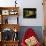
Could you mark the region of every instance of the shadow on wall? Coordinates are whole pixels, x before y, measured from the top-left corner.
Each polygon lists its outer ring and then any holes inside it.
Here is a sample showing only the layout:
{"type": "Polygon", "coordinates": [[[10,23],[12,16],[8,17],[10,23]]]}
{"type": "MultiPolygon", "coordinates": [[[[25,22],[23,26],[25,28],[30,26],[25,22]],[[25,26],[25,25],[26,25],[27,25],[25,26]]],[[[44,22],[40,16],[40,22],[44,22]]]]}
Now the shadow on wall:
{"type": "Polygon", "coordinates": [[[35,32],[36,32],[38,38],[41,43],[43,43],[43,35],[42,31],[43,33],[42,26],[21,26],[20,29],[19,33],[19,37],[20,43],[22,39],[24,35],[24,34],[28,28],[32,28],[34,31],[35,32]]]}

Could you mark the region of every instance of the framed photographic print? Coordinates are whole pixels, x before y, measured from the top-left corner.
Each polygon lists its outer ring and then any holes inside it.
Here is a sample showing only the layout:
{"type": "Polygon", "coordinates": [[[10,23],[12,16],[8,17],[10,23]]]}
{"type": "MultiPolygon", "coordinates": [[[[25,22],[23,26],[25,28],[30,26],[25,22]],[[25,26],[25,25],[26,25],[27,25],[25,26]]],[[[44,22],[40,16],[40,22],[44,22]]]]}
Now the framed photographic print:
{"type": "Polygon", "coordinates": [[[36,18],[36,8],[23,8],[23,18],[36,18]]]}
{"type": "Polygon", "coordinates": [[[9,13],[11,15],[16,15],[18,12],[17,11],[13,9],[14,10],[10,10],[9,13]]]}
{"type": "Polygon", "coordinates": [[[2,15],[9,15],[9,10],[2,10],[2,15]]]}

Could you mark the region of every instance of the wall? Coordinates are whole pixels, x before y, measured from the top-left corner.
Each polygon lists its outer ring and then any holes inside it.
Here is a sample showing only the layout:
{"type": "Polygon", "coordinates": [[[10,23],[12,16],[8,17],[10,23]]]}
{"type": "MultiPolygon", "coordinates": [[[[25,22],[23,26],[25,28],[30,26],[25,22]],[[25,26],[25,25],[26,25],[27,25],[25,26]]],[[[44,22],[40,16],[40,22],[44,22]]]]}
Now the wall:
{"type": "Polygon", "coordinates": [[[28,19],[24,19],[22,15],[23,15],[23,10],[21,10],[20,17],[21,17],[20,20],[20,24],[23,26],[43,26],[43,11],[42,0],[25,0],[24,3],[24,5],[22,5],[23,7],[19,9],[28,8],[36,8],[37,10],[37,18],[35,19],[30,19],[32,18],[28,19]]]}
{"type": "MultiPolygon", "coordinates": [[[[19,16],[20,14],[19,19],[19,24],[22,26],[43,26],[43,19],[44,15],[43,17],[43,11],[42,0],[17,0],[17,2],[20,8],[19,9],[19,16]],[[30,19],[32,18],[28,19],[24,19],[23,16],[23,8],[36,8],[37,10],[37,18],[35,19],[30,19]]],[[[4,7],[5,5],[5,7],[8,6],[15,6],[15,5],[14,1],[16,0],[8,0],[10,1],[6,0],[0,0],[0,6],[4,7]]],[[[10,20],[10,19],[9,18],[9,20],[10,20]]]]}

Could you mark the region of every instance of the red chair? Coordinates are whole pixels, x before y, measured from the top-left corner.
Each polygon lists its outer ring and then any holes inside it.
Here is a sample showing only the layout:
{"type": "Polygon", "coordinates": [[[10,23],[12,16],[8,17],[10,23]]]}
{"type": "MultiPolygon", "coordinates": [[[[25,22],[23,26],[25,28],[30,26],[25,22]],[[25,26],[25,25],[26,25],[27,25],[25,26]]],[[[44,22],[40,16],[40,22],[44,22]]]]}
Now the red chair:
{"type": "Polygon", "coordinates": [[[27,31],[25,33],[24,37],[22,39],[21,46],[27,46],[27,43],[26,45],[25,40],[33,36],[36,38],[38,42],[37,43],[35,46],[41,46],[41,45],[38,39],[37,39],[37,35],[36,34],[33,30],[34,29],[31,28],[27,29],[27,31]]]}

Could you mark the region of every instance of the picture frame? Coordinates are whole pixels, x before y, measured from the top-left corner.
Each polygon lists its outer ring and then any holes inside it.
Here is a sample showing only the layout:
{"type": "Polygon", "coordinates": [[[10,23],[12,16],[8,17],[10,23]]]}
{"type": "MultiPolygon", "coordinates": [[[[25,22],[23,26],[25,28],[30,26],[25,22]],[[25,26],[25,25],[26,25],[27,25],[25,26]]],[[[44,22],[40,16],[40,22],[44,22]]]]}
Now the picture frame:
{"type": "Polygon", "coordinates": [[[23,18],[36,18],[36,13],[37,15],[36,11],[36,8],[23,8],[23,18]]]}
{"type": "Polygon", "coordinates": [[[9,13],[11,15],[16,15],[18,12],[17,11],[13,9],[14,10],[10,10],[9,13]]]}
{"type": "Polygon", "coordinates": [[[2,15],[9,15],[9,10],[2,10],[2,15]]]}

